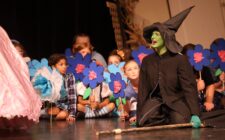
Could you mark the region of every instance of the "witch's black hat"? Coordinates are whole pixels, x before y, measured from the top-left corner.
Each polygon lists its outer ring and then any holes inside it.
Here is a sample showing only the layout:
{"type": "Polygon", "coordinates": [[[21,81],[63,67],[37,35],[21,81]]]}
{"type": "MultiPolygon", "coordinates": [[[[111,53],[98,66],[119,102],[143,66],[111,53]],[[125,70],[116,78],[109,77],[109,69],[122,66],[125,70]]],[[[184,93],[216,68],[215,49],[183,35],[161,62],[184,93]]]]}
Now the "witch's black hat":
{"type": "Polygon", "coordinates": [[[151,41],[152,32],[155,30],[158,30],[161,34],[164,40],[165,40],[165,44],[169,51],[174,52],[172,53],[177,53],[181,51],[182,50],[182,46],[177,42],[175,38],[175,34],[184,20],[190,12],[191,10],[194,6],[191,7],[181,12],[175,16],[171,18],[163,23],[160,23],[158,22],[144,28],[144,37],[148,42],[152,42],[151,41]]]}

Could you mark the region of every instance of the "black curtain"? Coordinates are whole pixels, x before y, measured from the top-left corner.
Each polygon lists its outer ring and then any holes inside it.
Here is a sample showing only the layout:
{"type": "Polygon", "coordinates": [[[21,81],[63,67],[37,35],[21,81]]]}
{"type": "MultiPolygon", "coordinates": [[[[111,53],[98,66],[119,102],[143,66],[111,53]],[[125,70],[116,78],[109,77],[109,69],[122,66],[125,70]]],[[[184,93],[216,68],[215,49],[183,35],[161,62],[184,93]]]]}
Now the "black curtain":
{"type": "Polygon", "coordinates": [[[32,0],[28,1],[22,0],[8,0],[1,3],[0,14],[0,24],[8,33],[10,38],[15,39],[21,42],[24,46],[28,54],[32,58],[40,59],[44,57],[48,58],[52,53],[64,53],[64,50],[72,46],[72,41],[75,34],[80,33],[85,33],[90,35],[91,41],[96,50],[102,54],[106,58],[111,50],[115,49],[116,47],[109,9],[106,6],[106,0],[38,0],[32,0]]]}

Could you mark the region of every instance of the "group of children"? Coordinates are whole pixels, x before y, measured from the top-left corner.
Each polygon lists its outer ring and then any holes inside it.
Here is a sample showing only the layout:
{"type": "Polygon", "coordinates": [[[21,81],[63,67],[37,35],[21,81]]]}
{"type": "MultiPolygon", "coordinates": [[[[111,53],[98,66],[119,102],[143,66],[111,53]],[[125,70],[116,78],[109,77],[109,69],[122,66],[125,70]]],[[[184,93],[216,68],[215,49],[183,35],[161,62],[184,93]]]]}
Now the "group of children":
{"type": "MultiPolygon", "coordinates": [[[[67,56],[63,54],[52,54],[48,60],[48,64],[52,69],[56,69],[63,77],[63,86],[66,92],[66,96],[60,98],[54,102],[42,100],[42,104],[41,118],[53,116],[57,120],[61,120],[74,121],[78,118],[94,118],[107,115],[110,116],[117,114],[123,119],[131,118],[131,122],[135,122],[136,110],[136,106],[137,102],[136,100],[138,91],[138,87],[139,65],[135,61],[131,59],[127,60],[123,67],[124,75],[128,80],[127,86],[125,90],[125,95],[128,101],[127,101],[126,105],[121,104],[117,107],[113,99],[112,100],[113,93],[110,89],[108,83],[104,81],[98,84],[95,88],[91,89],[91,94],[86,100],[83,97],[88,87],[81,81],[76,80],[74,75],[71,73],[67,73],[68,64],[67,60],[67,56]],[[119,113],[122,110],[117,108],[122,108],[123,112],[119,113]]],[[[84,57],[88,54],[92,55],[92,60],[98,65],[104,67],[104,71],[108,72],[107,68],[105,65],[104,58],[97,52],[93,51],[93,47],[90,42],[89,36],[84,34],[80,34],[75,37],[73,46],[71,50],[73,54],[80,53],[84,57]]],[[[124,60],[115,50],[109,55],[108,60],[108,65],[113,65],[117,66],[124,60]]],[[[20,53],[22,57],[26,57],[24,49],[22,45],[16,40],[12,40],[14,45],[20,53]]],[[[39,94],[42,94],[39,88],[35,88],[39,94]]],[[[34,85],[35,78],[34,76],[31,80],[34,85]]],[[[25,62],[29,63],[28,61],[25,62]]],[[[40,71],[41,69],[37,70],[40,71]]]]}
{"type": "MultiPolygon", "coordinates": [[[[199,95],[199,100],[200,110],[203,112],[211,111],[220,109],[224,109],[225,104],[224,103],[225,98],[224,94],[224,90],[225,90],[223,86],[224,78],[224,72],[219,73],[221,74],[216,74],[216,69],[210,66],[204,66],[202,70],[201,71],[201,76],[198,70],[197,72],[193,67],[193,70],[196,78],[197,88],[199,95]]],[[[183,48],[182,54],[187,55],[187,51],[190,50],[194,50],[195,46],[194,44],[186,44],[183,48]]],[[[219,39],[215,39],[218,40],[225,40],[221,38],[219,39]]],[[[216,43],[216,41],[213,41],[213,43],[216,43]]]]}
{"type": "MultiPolygon", "coordinates": [[[[67,73],[68,64],[67,57],[62,54],[54,54],[50,56],[48,60],[48,64],[51,68],[56,70],[62,77],[63,83],[59,92],[59,98],[53,102],[46,100],[42,100],[42,111],[40,111],[43,116],[53,116],[57,120],[61,120],[74,121],[78,118],[82,117],[87,118],[94,118],[107,115],[112,117],[113,112],[121,112],[117,113],[122,120],[128,119],[130,123],[136,122],[136,116],[137,102],[139,78],[140,66],[135,60],[131,59],[131,50],[127,53],[123,53],[122,57],[119,52],[115,50],[108,56],[108,65],[113,65],[118,66],[122,61],[126,61],[122,68],[123,74],[122,76],[127,78],[126,84],[126,88],[124,89],[126,101],[126,105],[121,102],[118,107],[112,98],[114,92],[110,90],[108,83],[104,81],[97,84],[97,86],[90,90],[90,96],[84,99],[84,96],[88,90],[88,88],[82,81],[78,81],[72,73],[67,73]]],[[[212,102],[215,100],[214,95],[215,91],[220,92],[220,93],[224,92],[224,87],[223,89],[220,81],[224,81],[224,76],[218,76],[221,80],[211,82],[213,81],[208,82],[211,73],[206,73],[206,78],[202,79],[196,78],[196,83],[198,87],[199,91],[199,97],[203,101],[200,101],[200,107],[203,107],[202,111],[210,111],[214,109],[224,109],[224,98],[223,94],[218,94],[221,96],[216,102],[212,102]]],[[[73,54],[80,53],[84,57],[88,54],[90,54],[93,61],[99,66],[104,67],[104,71],[108,72],[106,63],[103,57],[97,52],[93,50],[93,46],[91,45],[89,36],[85,34],[79,34],[74,38],[74,42],[71,50],[73,54]]],[[[12,42],[22,57],[26,58],[24,62],[29,63],[30,60],[27,56],[22,45],[16,40],[12,40],[12,42]]],[[[82,72],[85,67],[80,67],[82,72]]],[[[31,79],[33,85],[35,80],[31,79]]],[[[41,91],[36,91],[41,94],[41,91]]],[[[225,75],[222,72],[221,75],[225,75]]],[[[94,77],[96,76],[94,73],[94,77]]]]}

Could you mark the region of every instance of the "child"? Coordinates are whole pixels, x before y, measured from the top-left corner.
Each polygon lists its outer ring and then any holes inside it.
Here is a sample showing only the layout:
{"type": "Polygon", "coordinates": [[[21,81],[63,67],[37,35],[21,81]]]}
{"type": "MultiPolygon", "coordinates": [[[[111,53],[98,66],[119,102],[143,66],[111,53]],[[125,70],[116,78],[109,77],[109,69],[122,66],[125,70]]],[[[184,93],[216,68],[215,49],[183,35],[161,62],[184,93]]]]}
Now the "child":
{"type": "Polygon", "coordinates": [[[131,59],[132,57],[131,53],[132,55],[132,50],[129,48],[121,48],[123,49],[119,49],[118,48],[117,53],[122,59],[122,61],[127,61],[131,59]]]}
{"type": "Polygon", "coordinates": [[[124,72],[127,77],[128,80],[130,81],[127,86],[125,90],[124,90],[127,101],[128,99],[126,106],[125,104],[125,109],[129,114],[130,115],[126,115],[127,113],[125,112],[125,116],[123,115],[122,114],[121,118],[124,119],[124,117],[128,117],[129,116],[129,120],[131,124],[132,123],[136,122],[136,117],[137,99],[138,88],[139,78],[139,73],[140,69],[139,66],[136,61],[132,60],[130,60],[126,62],[124,66],[124,72]]]}
{"type": "Polygon", "coordinates": [[[90,37],[87,34],[81,33],[79,34],[78,34],[74,37],[73,41],[72,52],[75,53],[77,52],[75,51],[78,46],[83,45],[87,46],[88,47],[92,50],[92,60],[95,60],[96,62],[96,64],[104,66],[106,69],[107,65],[106,62],[104,58],[101,54],[96,51],[93,50],[94,48],[91,43],[90,37]]]}
{"type": "Polygon", "coordinates": [[[87,88],[81,81],[77,86],[78,100],[78,111],[85,113],[85,118],[93,118],[102,116],[107,114],[111,112],[115,107],[114,103],[110,103],[109,97],[111,94],[111,92],[108,86],[108,84],[104,83],[104,82],[98,85],[96,88],[92,89],[90,97],[86,100],[83,99],[83,97],[84,93],[87,88]]]}
{"type": "Polygon", "coordinates": [[[73,53],[75,54],[79,52],[84,58],[87,54],[92,54],[93,49],[88,45],[86,44],[78,44],[80,45],[76,46],[77,47],[73,49],[73,53]]]}
{"type": "MultiPolygon", "coordinates": [[[[197,89],[199,94],[199,98],[200,110],[203,111],[210,111],[214,109],[215,109],[215,105],[213,101],[214,101],[215,92],[215,88],[214,84],[215,82],[211,73],[209,67],[204,66],[202,70],[201,71],[201,78],[200,80],[199,72],[194,69],[193,69],[196,79],[197,85],[197,89]]],[[[189,44],[191,43],[184,45],[182,53],[185,55],[187,55],[187,51],[190,50],[194,50],[195,46],[194,44],[189,44]]]]}
{"type": "Polygon", "coordinates": [[[225,107],[225,95],[224,97],[225,93],[224,95],[225,91],[224,83],[225,79],[224,81],[225,77],[225,73],[223,72],[222,71],[219,75],[215,75],[218,76],[219,81],[218,82],[214,84],[216,88],[215,90],[216,90],[214,97],[215,109],[224,109],[225,107]]]}
{"type": "Polygon", "coordinates": [[[108,59],[108,65],[114,64],[114,65],[118,66],[119,64],[122,60],[121,56],[116,53],[116,51],[112,51],[109,56],[108,59]]]}
{"type": "Polygon", "coordinates": [[[26,64],[21,56],[17,51],[11,42],[7,34],[1,26],[0,28],[0,68],[1,66],[0,75],[0,83],[1,87],[0,94],[0,129],[24,129],[28,128],[31,124],[39,122],[40,111],[41,107],[41,102],[40,98],[36,93],[30,81],[28,68],[26,64]]]}
{"type": "Polygon", "coordinates": [[[67,67],[67,60],[65,56],[61,54],[54,54],[52,55],[51,55],[48,62],[50,66],[54,69],[57,69],[59,73],[63,76],[64,80],[64,84],[66,93],[66,95],[63,99],[62,96],[58,102],[57,100],[56,107],[49,108],[48,110],[48,114],[51,115],[56,115],[56,120],[62,120],[66,119],[68,121],[75,121],[76,113],[76,104],[77,100],[75,83],[75,79],[73,75],[69,73],[66,73],[67,67]]]}
{"type": "Polygon", "coordinates": [[[27,63],[31,60],[30,57],[29,58],[26,52],[24,47],[23,46],[19,41],[12,39],[11,41],[14,46],[19,53],[23,58],[26,63],[27,63]]]}

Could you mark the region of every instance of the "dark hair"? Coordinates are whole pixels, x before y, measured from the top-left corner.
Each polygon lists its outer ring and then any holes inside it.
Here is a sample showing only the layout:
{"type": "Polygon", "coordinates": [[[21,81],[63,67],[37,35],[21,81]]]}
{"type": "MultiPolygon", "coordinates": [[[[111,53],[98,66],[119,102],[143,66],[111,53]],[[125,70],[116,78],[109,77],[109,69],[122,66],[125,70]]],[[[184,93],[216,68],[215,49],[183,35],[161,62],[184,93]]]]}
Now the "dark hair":
{"type": "Polygon", "coordinates": [[[25,57],[27,56],[27,54],[23,45],[18,41],[14,39],[11,39],[11,41],[14,46],[15,47],[19,47],[23,52],[22,56],[23,54],[23,57],[25,57]]]}
{"type": "Polygon", "coordinates": [[[212,45],[213,44],[218,45],[218,44],[220,40],[224,40],[224,38],[217,38],[214,40],[213,41],[211,44],[212,45]]]}
{"type": "Polygon", "coordinates": [[[90,36],[88,34],[84,33],[79,33],[74,36],[72,44],[74,44],[76,41],[78,37],[87,37],[89,40],[91,44],[90,36]]]}
{"type": "Polygon", "coordinates": [[[132,50],[128,47],[124,47],[124,48],[117,50],[117,55],[118,53],[118,51],[123,51],[124,55],[125,56],[121,56],[121,57],[123,61],[127,61],[133,59],[132,56],[132,50]]]}
{"type": "Polygon", "coordinates": [[[91,43],[91,41],[89,35],[88,35],[84,33],[80,33],[80,34],[75,35],[73,39],[73,44],[72,49],[71,49],[73,54],[74,54],[84,48],[89,47],[90,47],[91,54],[92,52],[94,49],[94,48],[91,43]],[[89,44],[84,43],[86,44],[82,44],[85,46],[79,46],[81,45],[76,46],[75,44],[78,37],[85,37],[89,39],[89,44]]]}
{"type": "Polygon", "coordinates": [[[186,54],[188,50],[194,50],[195,46],[195,45],[191,43],[187,43],[189,44],[184,45],[183,49],[181,53],[184,55],[188,55],[186,54]]]}
{"type": "Polygon", "coordinates": [[[108,57],[109,58],[111,56],[116,56],[121,60],[119,61],[123,61],[122,57],[117,53],[117,50],[112,50],[114,51],[111,51],[108,57]]]}
{"type": "Polygon", "coordinates": [[[67,63],[67,61],[66,56],[62,54],[56,54],[58,53],[54,54],[53,54],[49,57],[48,62],[49,66],[53,66],[57,64],[60,60],[65,59],[67,63]]]}

